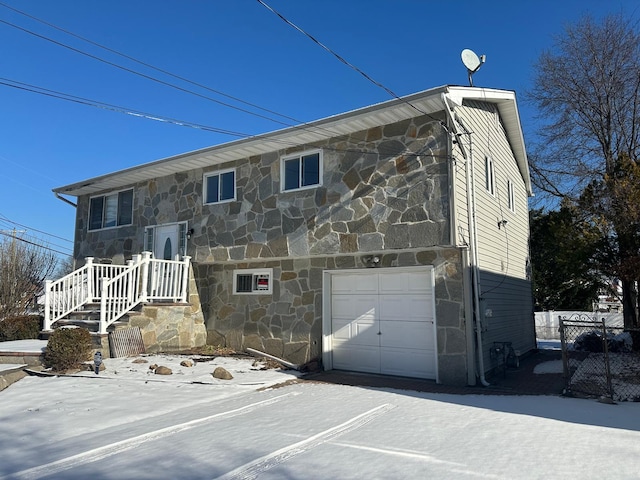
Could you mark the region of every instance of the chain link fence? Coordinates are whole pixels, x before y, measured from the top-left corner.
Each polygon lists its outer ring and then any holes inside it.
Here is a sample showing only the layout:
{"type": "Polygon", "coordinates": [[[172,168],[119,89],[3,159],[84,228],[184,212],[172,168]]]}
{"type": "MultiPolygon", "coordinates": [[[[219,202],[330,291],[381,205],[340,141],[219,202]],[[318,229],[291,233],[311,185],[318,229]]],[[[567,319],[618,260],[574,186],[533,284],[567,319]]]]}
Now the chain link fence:
{"type": "Polygon", "coordinates": [[[579,394],[609,398],[615,401],[640,401],[640,352],[633,349],[634,342],[637,350],[640,343],[640,329],[626,329],[622,327],[606,325],[604,320],[598,321],[586,314],[577,314],[567,318],[560,319],[560,331],[565,381],[565,390],[567,394],[579,394]]]}

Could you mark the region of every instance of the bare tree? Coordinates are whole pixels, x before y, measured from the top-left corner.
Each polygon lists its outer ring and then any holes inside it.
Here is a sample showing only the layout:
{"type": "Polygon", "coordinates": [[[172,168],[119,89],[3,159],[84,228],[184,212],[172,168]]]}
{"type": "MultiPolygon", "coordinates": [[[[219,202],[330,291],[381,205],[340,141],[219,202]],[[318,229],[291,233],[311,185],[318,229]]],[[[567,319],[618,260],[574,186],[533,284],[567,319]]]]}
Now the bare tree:
{"type": "Polygon", "coordinates": [[[54,273],[57,263],[57,258],[52,252],[44,247],[22,239],[14,234],[10,236],[5,236],[0,242],[0,319],[13,315],[25,314],[34,301],[43,291],[44,281],[54,273]]]}
{"type": "MultiPolygon", "coordinates": [[[[629,160],[637,165],[640,158],[640,37],[634,23],[620,14],[607,16],[599,24],[587,15],[574,25],[567,27],[562,35],[557,37],[553,50],[542,53],[537,64],[534,88],[528,95],[538,107],[543,125],[540,132],[543,146],[533,158],[533,175],[536,186],[547,194],[572,199],[593,215],[594,222],[603,221],[610,227],[608,254],[614,253],[617,257],[610,264],[629,266],[639,253],[638,235],[628,232],[637,228],[639,224],[627,217],[630,212],[616,208],[599,208],[606,204],[620,204],[620,190],[616,185],[620,178],[621,164],[629,160]],[[596,189],[598,196],[590,194],[596,189]]],[[[625,326],[638,326],[636,285],[640,275],[638,269],[616,269],[622,278],[625,326]]]]}

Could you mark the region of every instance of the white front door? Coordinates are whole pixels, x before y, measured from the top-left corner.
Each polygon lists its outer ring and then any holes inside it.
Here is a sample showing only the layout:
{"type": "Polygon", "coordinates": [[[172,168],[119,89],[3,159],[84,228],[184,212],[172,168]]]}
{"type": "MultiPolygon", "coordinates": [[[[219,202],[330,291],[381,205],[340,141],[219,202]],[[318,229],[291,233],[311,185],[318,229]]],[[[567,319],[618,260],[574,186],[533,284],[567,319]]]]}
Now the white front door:
{"type": "Polygon", "coordinates": [[[175,260],[179,255],[179,240],[180,224],[170,224],[168,225],[161,225],[154,228],[154,242],[153,253],[155,258],[166,260],[175,260]]]}

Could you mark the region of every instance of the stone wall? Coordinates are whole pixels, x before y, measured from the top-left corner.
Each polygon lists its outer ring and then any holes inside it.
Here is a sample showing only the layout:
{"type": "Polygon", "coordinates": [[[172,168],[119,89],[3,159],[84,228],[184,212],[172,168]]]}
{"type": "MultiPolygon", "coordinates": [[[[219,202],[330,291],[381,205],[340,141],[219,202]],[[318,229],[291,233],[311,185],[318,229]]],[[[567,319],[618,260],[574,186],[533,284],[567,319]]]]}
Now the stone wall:
{"type": "MultiPolygon", "coordinates": [[[[236,264],[199,265],[196,270],[202,303],[206,306],[208,344],[232,347],[239,350],[254,348],[298,364],[321,359],[322,349],[322,283],[324,270],[367,268],[367,255],[275,260],[236,264]],[[233,295],[230,288],[234,268],[273,268],[274,276],[273,293],[269,295],[233,295]]],[[[405,267],[430,265],[434,266],[439,374],[442,383],[466,385],[466,344],[464,315],[462,262],[459,249],[450,248],[434,248],[427,250],[397,253],[378,252],[381,267],[405,267]]]]}
{"type": "Polygon", "coordinates": [[[129,326],[134,327],[140,327],[146,353],[185,351],[205,345],[207,336],[203,313],[194,274],[191,267],[189,285],[189,302],[185,304],[163,304],[153,303],[143,305],[139,312],[130,312],[129,317],[129,326]]]}
{"type": "Polygon", "coordinates": [[[143,250],[144,226],[185,221],[193,232],[187,246],[187,254],[192,257],[207,330],[207,343],[224,345],[239,349],[251,347],[285,358],[296,364],[321,358],[322,316],[322,272],[327,269],[364,268],[363,255],[378,255],[383,267],[430,265],[435,266],[439,363],[441,378],[453,379],[454,384],[467,370],[459,251],[450,248],[450,223],[448,138],[440,123],[432,117],[421,116],[415,118],[308,145],[235,161],[204,170],[196,169],[134,185],[134,226],[86,232],[89,198],[81,197],[78,202],[76,258],[92,255],[98,257],[128,256],[143,250]],[[281,156],[320,149],[323,163],[322,185],[314,188],[285,192],[280,191],[280,160],[281,156]],[[232,295],[233,269],[274,268],[273,295],[232,295]],[[231,168],[236,168],[236,201],[203,205],[203,174],[231,168]]]}

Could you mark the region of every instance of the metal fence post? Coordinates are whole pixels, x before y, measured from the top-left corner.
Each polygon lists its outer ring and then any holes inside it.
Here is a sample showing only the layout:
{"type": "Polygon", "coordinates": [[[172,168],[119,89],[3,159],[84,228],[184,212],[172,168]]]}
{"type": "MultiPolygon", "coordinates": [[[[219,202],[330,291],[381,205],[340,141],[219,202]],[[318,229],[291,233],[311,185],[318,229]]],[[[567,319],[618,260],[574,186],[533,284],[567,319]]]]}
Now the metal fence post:
{"type": "Polygon", "coordinates": [[[610,366],[607,334],[606,327],[604,319],[601,322],[602,333],[603,345],[604,361],[605,365],[605,371],[607,390],[609,398],[613,399],[614,391],[613,393],[612,380],[610,366]]]}

